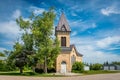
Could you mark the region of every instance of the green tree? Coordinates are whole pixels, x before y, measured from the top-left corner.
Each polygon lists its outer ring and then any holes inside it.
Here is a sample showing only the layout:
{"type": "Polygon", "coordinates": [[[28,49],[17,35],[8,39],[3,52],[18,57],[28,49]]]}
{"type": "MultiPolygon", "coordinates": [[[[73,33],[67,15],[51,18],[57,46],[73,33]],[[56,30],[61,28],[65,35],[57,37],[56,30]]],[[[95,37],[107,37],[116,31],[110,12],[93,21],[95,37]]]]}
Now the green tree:
{"type": "MultiPolygon", "coordinates": [[[[0,62],[0,71],[2,71],[4,67],[4,60],[1,59],[0,62]]],[[[0,57],[5,57],[5,54],[2,52],[0,52],[0,57]]]]}
{"type": "Polygon", "coordinates": [[[2,51],[4,52],[0,52],[0,58],[1,56],[0,65],[0,71],[7,71],[8,70],[7,59],[7,58],[10,53],[10,51],[6,50],[2,51]]]}
{"type": "Polygon", "coordinates": [[[0,52],[0,57],[5,57],[5,54],[2,52],[0,52]]]}
{"type": "Polygon", "coordinates": [[[18,63],[22,60],[19,60],[19,62],[17,61],[19,54],[20,56],[23,50],[23,45],[22,45],[18,42],[17,41],[13,47],[13,50],[9,56],[8,57],[8,64],[10,64],[10,68],[13,69],[11,68],[12,66],[15,70],[15,66],[18,67],[19,67],[20,71],[21,74],[22,72],[22,67],[24,66],[23,63],[24,65],[24,62],[19,64],[19,65],[23,65],[23,66],[18,66],[17,63],[18,63]]]}
{"type": "Polygon", "coordinates": [[[120,62],[115,61],[117,62],[112,62],[112,64],[119,65],[120,65],[120,62]]]}
{"type": "Polygon", "coordinates": [[[90,66],[90,70],[101,70],[102,68],[102,64],[97,63],[95,64],[91,64],[90,66]]]}
{"type": "Polygon", "coordinates": [[[55,14],[53,9],[52,8],[48,10],[50,11],[45,11],[40,15],[36,15],[32,14],[29,19],[31,20],[25,21],[21,16],[20,18],[16,20],[22,31],[23,29],[25,33],[22,35],[22,39],[24,43],[24,47],[28,52],[31,51],[35,51],[34,54],[36,59],[37,57],[38,61],[36,61],[40,64],[44,64],[44,72],[47,73],[47,68],[49,67],[53,67],[53,66],[55,62],[55,60],[58,54],[60,49],[59,50],[59,45],[58,45],[59,43],[57,39],[56,38],[54,39],[52,38],[53,32],[53,25],[55,17],[55,14]]]}
{"type": "Polygon", "coordinates": [[[84,64],[81,62],[75,62],[72,66],[72,70],[75,71],[83,72],[84,70],[84,64]]]}

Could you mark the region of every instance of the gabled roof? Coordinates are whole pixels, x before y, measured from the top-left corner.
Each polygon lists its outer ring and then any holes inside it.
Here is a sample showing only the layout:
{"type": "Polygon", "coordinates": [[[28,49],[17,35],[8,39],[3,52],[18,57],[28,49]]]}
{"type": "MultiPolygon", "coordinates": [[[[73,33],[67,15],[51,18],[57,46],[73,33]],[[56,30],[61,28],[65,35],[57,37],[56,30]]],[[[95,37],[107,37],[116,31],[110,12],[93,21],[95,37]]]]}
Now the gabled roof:
{"type": "Polygon", "coordinates": [[[61,47],[61,51],[65,52],[68,51],[72,51],[73,47],[75,49],[77,56],[84,56],[82,54],[77,51],[75,45],[70,45],[70,47],[61,47]]]}
{"type": "Polygon", "coordinates": [[[65,31],[71,31],[71,30],[67,21],[63,12],[62,13],[62,14],[58,23],[57,28],[56,26],[56,31],[62,31],[62,28],[65,28],[65,31]]]}
{"type": "Polygon", "coordinates": [[[72,48],[70,49],[74,48],[78,56],[84,56],[82,54],[78,52],[74,44],[69,46],[72,48]]]}

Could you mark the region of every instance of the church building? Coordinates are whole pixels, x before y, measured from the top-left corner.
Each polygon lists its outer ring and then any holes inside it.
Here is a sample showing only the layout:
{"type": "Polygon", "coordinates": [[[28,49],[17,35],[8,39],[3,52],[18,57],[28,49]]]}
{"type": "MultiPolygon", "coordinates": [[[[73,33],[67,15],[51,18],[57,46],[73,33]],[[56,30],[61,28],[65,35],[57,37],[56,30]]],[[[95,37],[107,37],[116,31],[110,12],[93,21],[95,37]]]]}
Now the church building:
{"type": "Polygon", "coordinates": [[[77,61],[80,62],[82,62],[82,57],[83,55],[78,52],[75,46],[76,45],[71,45],[70,42],[70,36],[71,30],[69,25],[63,12],[62,13],[60,19],[57,26],[56,26],[55,30],[55,34],[58,39],[60,43],[60,47],[61,49],[60,53],[57,58],[56,61],[56,72],[61,73],[67,73],[71,72],[73,63],[77,61]]]}

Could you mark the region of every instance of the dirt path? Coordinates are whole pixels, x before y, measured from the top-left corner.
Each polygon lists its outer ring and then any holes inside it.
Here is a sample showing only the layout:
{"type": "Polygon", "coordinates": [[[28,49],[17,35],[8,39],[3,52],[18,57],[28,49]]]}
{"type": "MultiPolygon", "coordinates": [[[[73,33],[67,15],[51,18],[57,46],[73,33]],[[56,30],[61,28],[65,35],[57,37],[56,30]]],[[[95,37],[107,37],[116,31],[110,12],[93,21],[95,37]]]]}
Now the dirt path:
{"type": "Polygon", "coordinates": [[[81,76],[67,77],[33,77],[19,76],[6,76],[0,75],[0,80],[120,80],[120,73],[116,73],[112,74],[101,74],[93,75],[81,76]]]}

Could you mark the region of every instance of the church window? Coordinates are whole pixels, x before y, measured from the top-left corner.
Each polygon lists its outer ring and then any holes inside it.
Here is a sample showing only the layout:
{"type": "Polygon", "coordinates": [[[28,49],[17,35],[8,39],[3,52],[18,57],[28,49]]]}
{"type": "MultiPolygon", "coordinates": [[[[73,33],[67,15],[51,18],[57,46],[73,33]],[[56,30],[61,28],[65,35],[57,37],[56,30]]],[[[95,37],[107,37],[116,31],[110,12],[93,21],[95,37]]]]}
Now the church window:
{"type": "Polygon", "coordinates": [[[74,56],[75,55],[71,56],[71,61],[72,65],[76,60],[76,57],[74,56]]]}
{"type": "Polygon", "coordinates": [[[61,37],[61,46],[66,46],[66,37],[61,37]]]}
{"type": "Polygon", "coordinates": [[[66,31],[65,26],[64,24],[61,29],[62,31],[66,31]]]}

